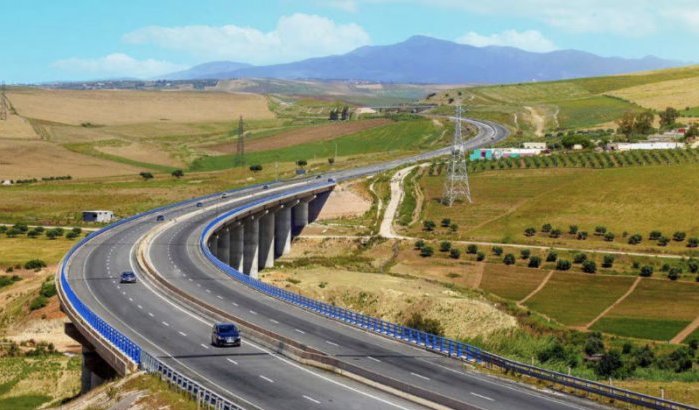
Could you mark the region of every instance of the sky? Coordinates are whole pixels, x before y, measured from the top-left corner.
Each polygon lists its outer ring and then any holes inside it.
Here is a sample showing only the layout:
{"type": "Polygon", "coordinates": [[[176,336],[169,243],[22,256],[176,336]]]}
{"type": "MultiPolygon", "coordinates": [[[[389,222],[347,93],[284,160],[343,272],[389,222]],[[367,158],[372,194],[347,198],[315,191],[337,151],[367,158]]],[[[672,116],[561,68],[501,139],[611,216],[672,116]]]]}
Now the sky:
{"type": "Polygon", "coordinates": [[[92,0],[24,0],[4,3],[0,28],[0,80],[9,84],[66,80],[84,80],[127,77],[150,78],[205,62],[225,60],[259,65],[289,62],[312,57],[346,53],[360,46],[392,44],[416,35],[425,35],[477,46],[506,45],[537,52],[546,52],[561,49],[579,49],[604,56],[641,57],[648,55],[688,62],[699,62],[699,0],[357,0],[126,0],[114,1],[92,0]]]}

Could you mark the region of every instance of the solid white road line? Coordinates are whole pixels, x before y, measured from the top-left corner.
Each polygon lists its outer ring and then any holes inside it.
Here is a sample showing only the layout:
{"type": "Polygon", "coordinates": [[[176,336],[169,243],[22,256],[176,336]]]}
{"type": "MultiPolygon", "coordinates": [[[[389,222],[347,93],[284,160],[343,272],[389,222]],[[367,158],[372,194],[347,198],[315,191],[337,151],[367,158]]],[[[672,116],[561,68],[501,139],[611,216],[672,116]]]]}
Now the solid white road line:
{"type": "Polygon", "coordinates": [[[306,395],[303,395],[303,399],[304,398],[316,404],[320,404],[320,401],[317,400],[313,398],[306,395]]]}
{"type": "Polygon", "coordinates": [[[223,300],[223,297],[219,295],[217,295],[217,298],[223,300]]]}
{"type": "Polygon", "coordinates": [[[470,394],[477,397],[490,401],[495,401],[495,400],[489,397],[482,395],[479,394],[474,392],[471,392],[470,394]]]}
{"type": "Polygon", "coordinates": [[[412,375],[425,380],[430,380],[430,378],[413,372],[411,372],[411,376],[412,375]]]}
{"type": "Polygon", "coordinates": [[[378,359],[371,356],[367,356],[367,358],[376,362],[380,362],[378,363],[382,362],[382,361],[378,359]]]}
{"type": "Polygon", "coordinates": [[[199,344],[206,349],[209,349],[210,347],[202,343],[203,344],[199,344]]]}
{"type": "Polygon", "coordinates": [[[181,331],[178,331],[178,332],[181,336],[186,337],[187,335],[187,334],[181,331]]]}
{"type": "Polygon", "coordinates": [[[149,312],[148,313],[148,314],[150,317],[154,317],[153,313],[149,312]]]}
{"type": "Polygon", "coordinates": [[[238,365],[238,362],[232,359],[229,358],[226,360],[235,365],[238,365]]]}
{"type": "Polygon", "coordinates": [[[296,332],[303,334],[307,333],[299,329],[295,329],[296,332]]]}
{"type": "Polygon", "coordinates": [[[167,322],[163,321],[162,320],[162,324],[165,326],[169,327],[170,326],[167,322]]]}
{"type": "Polygon", "coordinates": [[[269,321],[275,324],[279,324],[279,322],[277,320],[273,319],[269,319],[269,321]]]}
{"type": "Polygon", "coordinates": [[[260,375],[258,376],[264,380],[268,381],[270,383],[274,383],[274,380],[271,379],[263,375],[260,375]]]}
{"type": "Polygon", "coordinates": [[[136,306],[140,309],[143,309],[142,305],[138,305],[136,306]]]}
{"type": "Polygon", "coordinates": [[[252,310],[249,311],[249,312],[254,315],[258,315],[256,314],[258,313],[252,310]]]}
{"type": "Polygon", "coordinates": [[[333,346],[339,347],[339,344],[336,343],[331,341],[326,340],[326,343],[333,346]]]}

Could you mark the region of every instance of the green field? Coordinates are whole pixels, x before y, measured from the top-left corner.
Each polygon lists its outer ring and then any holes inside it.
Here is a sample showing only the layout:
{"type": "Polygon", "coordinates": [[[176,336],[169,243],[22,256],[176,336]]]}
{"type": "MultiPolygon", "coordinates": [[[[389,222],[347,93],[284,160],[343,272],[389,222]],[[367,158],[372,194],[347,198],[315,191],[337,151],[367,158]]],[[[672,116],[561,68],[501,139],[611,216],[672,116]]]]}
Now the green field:
{"type": "Polygon", "coordinates": [[[508,266],[503,264],[489,263],[484,270],[480,288],[501,297],[515,301],[521,300],[534,290],[539,285],[549,272],[548,270],[540,269],[531,269],[522,267],[508,266]]]}
{"type": "Polygon", "coordinates": [[[627,291],[631,285],[634,279],[630,277],[618,276],[604,276],[556,272],[544,287],[539,292],[526,302],[527,306],[552,318],[564,324],[571,326],[583,326],[592,320],[627,291]]]}
{"type": "MultiPolygon", "coordinates": [[[[439,221],[443,218],[450,218],[459,225],[458,239],[519,243],[589,249],[611,249],[656,252],[692,253],[685,243],[672,241],[667,247],[661,247],[647,239],[648,233],[656,228],[669,236],[676,231],[685,231],[688,237],[699,236],[699,225],[696,221],[696,204],[699,199],[699,163],[669,166],[653,166],[600,169],[563,168],[553,169],[518,169],[482,172],[471,176],[473,204],[459,203],[450,208],[438,203],[443,191],[444,176],[423,176],[421,183],[425,196],[424,219],[439,221]],[[569,225],[577,225],[579,230],[591,233],[586,241],[580,241],[567,234],[555,239],[544,235],[526,237],[523,233],[527,227],[535,227],[538,231],[546,222],[567,232],[569,225]],[[592,234],[599,224],[617,235],[611,243],[592,234]],[[639,233],[645,238],[640,245],[629,245],[623,237],[624,232],[631,234],[639,233]],[[683,181],[677,184],[669,184],[668,181],[683,181]]],[[[413,226],[412,234],[430,236],[421,231],[421,226],[413,226]]]]}
{"type": "MultiPolygon", "coordinates": [[[[447,133],[443,128],[437,127],[431,120],[408,120],[401,121],[356,133],[329,141],[322,141],[302,144],[286,148],[251,153],[246,156],[246,161],[251,164],[266,164],[276,162],[294,162],[301,159],[310,160],[318,159],[323,160],[333,156],[337,147],[338,156],[353,156],[376,153],[404,154],[438,148],[448,141],[447,133]]],[[[229,168],[233,161],[233,154],[211,157],[203,157],[192,164],[191,169],[197,171],[211,171],[229,168]]]]}
{"type": "Polygon", "coordinates": [[[78,239],[74,240],[70,240],[63,237],[54,240],[50,240],[44,236],[38,237],[34,239],[24,236],[19,236],[15,238],[7,238],[4,234],[0,234],[0,269],[20,264],[21,265],[32,259],[40,259],[44,261],[48,264],[53,264],[58,263],[65,254],[78,239]]]}
{"type": "Polygon", "coordinates": [[[646,279],[641,281],[635,291],[611,311],[601,320],[592,329],[614,333],[619,333],[627,336],[638,337],[660,340],[669,340],[699,315],[699,284],[690,282],[674,282],[663,280],[646,279]],[[663,323],[657,326],[644,325],[643,322],[648,320],[652,323],[663,323]]]}
{"type": "Polygon", "coordinates": [[[640,107],[628,103],[619,99],[605,96],[594,96],[586,98],[560,101],[556,104],[560,108],[559,119],[560,127],[567,129],[593,127],[602,123],[611,122],[619,118],[625,113],[629,111],[641,111],[640,107]]]}

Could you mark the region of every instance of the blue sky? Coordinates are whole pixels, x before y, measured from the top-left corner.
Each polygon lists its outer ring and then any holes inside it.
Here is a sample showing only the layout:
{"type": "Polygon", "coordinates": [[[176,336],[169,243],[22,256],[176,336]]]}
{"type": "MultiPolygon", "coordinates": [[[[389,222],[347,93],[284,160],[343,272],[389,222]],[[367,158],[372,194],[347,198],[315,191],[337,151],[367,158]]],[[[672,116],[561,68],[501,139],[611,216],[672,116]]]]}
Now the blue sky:
{"type": "Polygon", "coordinates": [[[577,0],[295,0],[151,0],[131,1],[73,0],[67,1],[23,0],[5,3],[0,31],[0,81],[11,83],[127,77],[148,78],[207,61],[227,60],[264,64],[286,62],[306,58],[346,52],[363,45],[396,43],[416,33],[475,45],[509,45],[540,52],[572,48],[607,56],[639,57],[650,55],[684,61],[699,61],[699,0],[577,0]]]}

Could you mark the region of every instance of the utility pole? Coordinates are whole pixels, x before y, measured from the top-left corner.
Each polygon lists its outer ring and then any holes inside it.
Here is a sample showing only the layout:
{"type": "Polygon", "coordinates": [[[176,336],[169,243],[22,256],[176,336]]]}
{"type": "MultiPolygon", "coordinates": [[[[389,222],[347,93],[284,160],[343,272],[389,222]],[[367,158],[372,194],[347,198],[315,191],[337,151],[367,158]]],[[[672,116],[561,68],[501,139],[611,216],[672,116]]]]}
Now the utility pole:
{"type": "Polygon", "coordinates": [[[452,145],[451,156],[448,163],[448,168],[447,179],[444,186],[443,203],[451,208],[456,200],[466,198],[470,204],[472,202],[469,183],[468,179],[467,166],[465,155],[464,143],[462,133],[462,108],[459,104],[457,108],[457,112],[454,136],[452,145]]]}
{"type": "Polygon", "coordinates": [[[241,166],[245,165],[244,129],[243,117],[241,115],[239,120],[237,134],[236,154],[235,159],[235,166],[241,166]]]}

